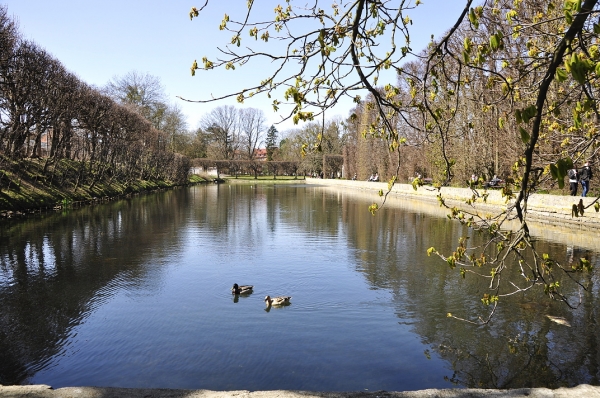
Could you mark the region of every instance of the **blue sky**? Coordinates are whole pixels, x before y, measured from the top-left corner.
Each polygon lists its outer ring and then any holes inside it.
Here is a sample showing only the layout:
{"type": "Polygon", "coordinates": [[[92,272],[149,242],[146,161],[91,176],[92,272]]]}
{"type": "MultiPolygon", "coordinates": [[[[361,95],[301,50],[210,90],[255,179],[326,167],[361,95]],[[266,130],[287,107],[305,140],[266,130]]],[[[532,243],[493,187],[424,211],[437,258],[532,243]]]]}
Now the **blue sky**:
{"type": "MultiPolygon", "coordinates": [[[[8,9],[9,14],[17,18],[20,33],[26,38],[35,42],[54,56],[68,69],[86,83],[100,87],[116,76],[122,76],[133,70],[159,77],[170,101],[177,104],[186,116],[190,128],[196,128],[202,115],[220,105],[238,105],[235,99],[207,104],[194,104],[181,101],[177,96],[194,100],[210,98],[211,94],[217,96],[257,83],[263,78],[260,68],[244,67],[231,71],[198,71],[194,78],[189,71],[194,59],[201,60],[204,55],[214,59],[216,46],[227,44],[231,35],[219,31],[218,27],[225,13],[234,18],[246,10],[246,0],[210,0],[201,17],[191,22],[188,15],[192,6],[200,7],[205,0],[145,0],[0,0],[8,9]]],[[[466,0],[424,0],[418,11],[409,14],[413,20],[413,51],[424,48],[432,35],[439,36],[453,24],[464,6],[466,0]]],[[[241,106],[263,109],[270,124],[282,119],[273,111],[269,99],[253,97],[241,106]]],[[[275,5],[286,1],[266,0],[255,0],[255,9],[261,15],[270,16],[275,5]]],[[[353,104],[349,100],[337,106],[327,117],[346,116],[353,104]]],[[[277,126],[281,132],[294,127],[290,121],[277,126]]],[[[320,2],[325,9],[332,1],[325,0],[320,2]]],[[[249,43],[251,38],[243,38],[249,43]]]]}

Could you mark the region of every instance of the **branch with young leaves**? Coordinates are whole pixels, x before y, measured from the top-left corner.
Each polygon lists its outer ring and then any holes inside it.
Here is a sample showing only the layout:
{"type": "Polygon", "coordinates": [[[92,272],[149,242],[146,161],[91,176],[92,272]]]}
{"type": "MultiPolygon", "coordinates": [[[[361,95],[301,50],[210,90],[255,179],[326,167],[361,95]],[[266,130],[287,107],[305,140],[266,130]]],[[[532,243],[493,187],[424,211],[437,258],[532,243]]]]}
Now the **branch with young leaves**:
{"type": "MultiPolygon", "coordinates": [[[[192,74],[201,69],[223,68],[233,70],[264,58],[276,66],[262,78],[260,84],[255,85],[208,99],[191,101],[196,102],[209,102],[234,96],[241,102],[257,94],[265,94],[270,97],[276,93],[282,98],[273,99],[273,107],[277,112],[282,104],[293,105],[292,110],[283,119],[291,118],[296,122],[313,119],[334,106],[342,96],[348,96],[360,102],[361,96],[353,93],[366,90],[377,96],[375,87],[381,70],[387,69],[399,62],[408,54],[408,47],[403,47],[401,56],[394,58],[396,52],[395,35],[398,30],[408,39],[408,30],[405,25],[411,21],[402,15],[405,9],[392,7],[382,4],[369,3],[365,0],[359,0],[340,5],[333,3],[331,12],[327,13],[316,4],[311,8],[293,6],[291,1],[285,7],[279,6],[274,9],[274,19],[266,22],[255,22],[251,20],[253,2],[248,2],[248,9],[240,21],[236,21],[226,14],[218,28],[232,33],[231,43],[220,50],[222,56],[214,61],[204,57],[201,64],[194,60],[192,74]],[[385,33],[385,27],[393,27],[391,50],[383,55],[377,52],[377,42],[385,33]],[[265,50],[241,46],[245,33],[261,43],[255,45],[265,50]],[[284,45],[283,51],[277,54],[278,45],[284,45]]],[[[193,8],[189,15],[192,19],[200,16],[202,9],[193,8]]]]}
{"type": "MultiPolygon", "coordinates": [[[[220,49],[220,58],[192,64],[192,72],[221,68],[232,70],[265,59],[274,65],[258,84],[198,102],[208,102],[235,96],[240,102],[259,94],[274,96],[273,107],[277,111],[285,103],[293,108],[284,118],[299,121],[323,117],[344,96],[350,96],[369,117],[356,117],[363,125],[364,135],[386,140],[390,151],[398,156],[396,174],[389,180],[387,192],[380,192],[384,202],[397,179],[402,145],[408,141],[399,134],[400,126],[423,134],[419,145],[437,147],[443,171],[437,187],[451,183],[458,157],[464,153],[464,146],[478,130],[489,130],[486,136],[496,140],[496,148],[502,148],[503,166],[509,175],[501,194],[510,201],[507,209],[490,218],[480,214],[473,206],[469,212],[450,210],[450,217],[490,234],[490,245],[472,250],[490,250],[492,243],[503,245],[497,256],[486,256],[486,265],[494,270],[492,291],[487,301],[494,305],[503,272],[512,264],[519,264],[529,279],[524,287],[506,279],[501,282],[513,287],[512,294],[543,284],[552,297],[561,299],[560,288],[553,279],[553,269],[571,272],[568,268],[547,266],[548,259],[538,255],[527,226],[527,199],[541,187],[555,184],[562,189],[567,169],[583,159],[595,159],[598,149],[598,111],[597,100],[600,71],[600,52],[596,43],[599,27],[590,20],[598,13],[597,0],[573,0],[542,2],[531,0],[496,0],[474,7],[469,0],[449,32],[422,53],[414,53],[410,47],[408,8],[404,2],[356,0],[333,5],[329,13],[318,7],[295,6],[291,0],[274,10],[274,19],[267,21],[252,21],[253,1],[238,21],[226,14],[218,28],[232,34],[230,44],[220,49]],[[382,72],[388,69],[398,73],[398,84],[379,85],[382,72]],[[519,227],[514,233],[502,232],[504,220],[518,218],[519,227]],[[255,47],[241,47],[246,35],[254,39],[255,47]],[[389,45],[383,50],[384,39],[390,38],[389,45]],[[410,54],[417,56],[409,63],[405,62],[410,54]]],[[[316,144],[303,146],[306,152],[320,149],[319,137],[316,144]]],[[[440,256],[446,260],[465,261],[462,256],[440,256]]],[[[486,196],[474,187],[474,201],[486,196]]],[[[192,9],[191,19],[201,16],[201,10],[192,9]]],[[[374,203],[369,209],[374,213],[380,206],[374,203]]],[[[418,187],[421,183],[417,178],[413,186],[418,187]]]]}

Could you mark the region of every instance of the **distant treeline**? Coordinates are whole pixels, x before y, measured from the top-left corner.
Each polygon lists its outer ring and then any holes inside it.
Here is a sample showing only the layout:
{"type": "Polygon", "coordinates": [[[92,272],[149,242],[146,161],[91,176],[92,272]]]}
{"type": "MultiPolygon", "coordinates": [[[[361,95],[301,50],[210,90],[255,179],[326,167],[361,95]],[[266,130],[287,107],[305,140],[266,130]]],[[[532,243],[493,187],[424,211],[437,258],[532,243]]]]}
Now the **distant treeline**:
{"type": "Polygon", "coordinates": [[[193,167],[201,168],[205,171],[212,169],[216,171],[218,176],[222,173],[226,173],[232,175],[238,175],[243,174],[256,176],[265,174],[274,175],[297,175],[299,167],[298,162],[283,162],[271,161],[249,160],[214,160],[206,159],[194,159],[192,162],[193,167]]]}

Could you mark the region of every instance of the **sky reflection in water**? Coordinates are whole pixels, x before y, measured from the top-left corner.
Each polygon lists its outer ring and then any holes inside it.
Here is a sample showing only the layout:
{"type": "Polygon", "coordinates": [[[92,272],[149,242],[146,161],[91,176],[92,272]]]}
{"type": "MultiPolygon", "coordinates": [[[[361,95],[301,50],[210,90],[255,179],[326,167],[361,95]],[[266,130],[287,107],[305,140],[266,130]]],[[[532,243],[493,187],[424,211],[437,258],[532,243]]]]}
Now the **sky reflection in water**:
{"type": "MultiPolygon", "coordinates": [[[[477,327],[445,318],[447,311],[470,318],[479,315],[484,284],[462,279],[437,258],[426,256],[428,246],[451,252],[459,237],[470,232],[456,222],[390,207],[371,217],[367,202],[352,195],[303,186],[220,186],[201,186],[161,193],[3,226],[0,238],[0,321],[0,384],[48,384],[54,387],[85,385],[94,386],[270,390],[295,389],[330,391],[371,390],[409,390],[468,386],[498,388],[598,384],[598,334],[596,326],[597,272],[589,278],[593,294],[584,294],[584,305],[573,312],[536,294],[507,300],[490,327],[477,327]],[[292,295],[292,305],[265,311],[265,295],[292,295]],[[256,285],[252,295],[235,298],[229,293],[232,283],[256,285]],[[574,326],[569,328],[551,322],[544,315],[566,316],[574,326]]],[[[563,258],[568,255],[565,245],[540,241],[541,250],[563,258]]],[[[597,264],[597,254],[576,248],[576,257],[586,255],[597,264]]]]}

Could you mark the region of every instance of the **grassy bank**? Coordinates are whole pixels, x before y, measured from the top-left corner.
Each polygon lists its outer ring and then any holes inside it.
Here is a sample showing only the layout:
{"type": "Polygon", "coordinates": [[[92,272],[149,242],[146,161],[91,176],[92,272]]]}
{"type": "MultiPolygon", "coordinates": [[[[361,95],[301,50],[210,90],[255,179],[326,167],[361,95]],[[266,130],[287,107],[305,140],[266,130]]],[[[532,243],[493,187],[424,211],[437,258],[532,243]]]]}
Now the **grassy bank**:
{"type": "MultiPolygon", "coordinates": [[[[63,162],[59,165],[53,165],[51,174],[43,159],[30,159],[8,162],[4,159],[3,163],[0,169],[0,216],[9,216],[72,206],[78,206],[101,201],[115,199],[129,195],[171,188],[182,184],[159,179],[121,180],[115,175],[102,179],[95,179],[91,176],[83,178],[80,169],[81,164],[77,162],[63,162]]],[[[191,176],[188,183],[198,183],[206,180],[198,176],[191,176]]]]}
{"type": "Polygon", "coordinates": [[[296,177],[292,176],[278,176],[275,178],[272,176],[259,176],[255,180],[254,176],[247,175],[239,176],[226,176],[220,175],[227,183],[232,184],[285,184],[304,183],[305,181],[304,176],[300,176],[296,177]]]}

